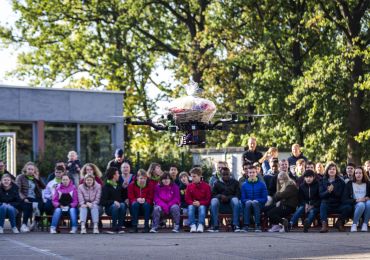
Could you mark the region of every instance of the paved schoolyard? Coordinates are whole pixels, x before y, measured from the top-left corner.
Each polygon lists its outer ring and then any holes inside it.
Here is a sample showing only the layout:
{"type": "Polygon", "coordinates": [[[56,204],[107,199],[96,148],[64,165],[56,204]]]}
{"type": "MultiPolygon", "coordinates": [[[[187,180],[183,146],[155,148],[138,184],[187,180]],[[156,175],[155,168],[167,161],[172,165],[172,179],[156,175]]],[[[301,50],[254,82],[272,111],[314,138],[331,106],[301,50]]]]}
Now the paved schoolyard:
{"type": "Polygon", "coordinates": [[[78,235],[62,234],[52,235],[42,232],[16,235],[10,234],[0,235],[0,259],[114,259],[370,259],[370,233],[343,233],[333,232],[326,234],[312,233],[304,234],[299,232],[283,233],[258,233],[209,233],[197,234],[183,233],[175,234],[169,233],[147,234],[134,234],[110,235],[106,234],[94,235],[78,235]]]}

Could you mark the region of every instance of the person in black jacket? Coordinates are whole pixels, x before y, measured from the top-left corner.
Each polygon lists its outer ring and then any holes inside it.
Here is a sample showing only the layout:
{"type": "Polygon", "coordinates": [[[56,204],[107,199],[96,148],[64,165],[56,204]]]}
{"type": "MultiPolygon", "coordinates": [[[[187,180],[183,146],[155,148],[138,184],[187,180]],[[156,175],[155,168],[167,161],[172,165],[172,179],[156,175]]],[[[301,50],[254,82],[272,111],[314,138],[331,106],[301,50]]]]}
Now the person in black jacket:
{"type": "Polygon", "coordinates": [[[304,181],[299,187],[299,202],[298,207],[294,214],[289,223],[289,229],[297,223],[299,218],[305,213],[306,214],[306,218],[304,222],[304,232],[308,232],[308,229],[311,225],[314,219],[319,212],[320,205],[320,201],[319,182],[315,178],[315,172],[311,170],[306,170],[303,175],[304,181]]]}
{"type": "Polygon", "coordinates": [[[350,205],[354,210],[353,223],[351,228],[351,232],[357,232],[357,227],[360,217],[364,214],[364,221],[361,230],[363,232],[368,232],[368,223],[370,216],[370,184],[367,175],[362,167],[355,168],[353,180],[351,180],[346,184],[343,195],[342,199],[344,204],[350,205]]]}
{"type": "Polygon", "coordinates": [[[123,229],[125,215],[126,215],[127,204],[125,202],[127,198],[127,189],[125,189],[120,185],[118,184],[119,176],[119,172],[117,168],[113,167],[107,169],[105,175],[107,180],[102,190],[101,204],[105,209],[106,214],[112,217],[112,231],[106,231],[110,234],[117,233],[124,233],[123,229]]]}
{"type": "Polygon", "coordinates": [[[1,179],[0,192],[0,234],[3,233],[3,229],[6,216],[8,216],[11,226],[13,233],[19,233],[19,232],[16,226],[16,221],[17,209],[20,205],[21,200],[19,194],[18,188],[12,181],[12,177],[8,174],[4,174],[1,179]]]}
{"type": "Polygon", "coordinates": [[[352,209],[350,205],[346,204],[342,204],[342,194],[344,190],[345,184],[343,180],[339,176],[339,172],[337,167],[335,163],[331,162],[327,166],[325,170],[325,174],[320,184],[320,197],[322,201],[320,207],[320,218],[322,223],[322,227],[319,233],[324,233],[328,232],[328,215],[333,213],[340,214],[338,220],[335,225],[338,230],[342,232],[345,231],[344,227],[344,223],[346,219],[350,217],[352,209]]]}
{"type": "Polygon", "coordinates": [[[232,213],[233,216],[232,221],[234,232],[240,232],[239,221],[239,204],[240,190],[238,181],[230,177],[231,174],[229,168],[225,167],[220,170],[222,179],[217,181],[212,189],[212,196],[210,210],[211,212],[213,228],[212,228],[207,231],[212,232],[218,232],[219,226],[218,215],[219,211],[223,213],[232,213]]]}

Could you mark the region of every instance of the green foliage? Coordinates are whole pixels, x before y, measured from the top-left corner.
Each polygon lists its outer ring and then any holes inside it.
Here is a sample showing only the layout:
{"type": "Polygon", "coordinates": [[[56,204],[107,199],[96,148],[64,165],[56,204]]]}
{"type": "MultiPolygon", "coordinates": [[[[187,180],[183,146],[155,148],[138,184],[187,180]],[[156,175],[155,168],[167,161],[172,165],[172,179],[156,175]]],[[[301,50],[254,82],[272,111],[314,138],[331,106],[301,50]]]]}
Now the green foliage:
{"type": "MultiPolygon", "coordinates": [[[[67,81],[71,87],[118,89],[126,91],[125,112],[127,116],[140,114],[147,118],[155,114],[156,100],[148,97],[149,83],[154,84],[168,96],[176,97],[184,92],[174,83],[154,82],[152,75],[158,65],[173,72],[178,82],[187,83],[190,77],[206,89],[203,95],[216,103],[220,114],[232,111],[243,113],[250,112],[250,105],[255,106],[255,113],[271,113],[275,116],[256,119],[249,128],[238,126],[225,133],[215,131],[207,134],[208,145],[222,147],[246,144],[249,135],[257,136],[259,144],[266,146],[276,145],[285,148],[296,142],[305,146],[305,153],[314,160],[351,160],[358,163],[369,154],[370,107],[369,96],[369,0],[333,1],[300,0],[296,1],[250,0],[215,1],[201,0],[174,1],[157,0],[97,1],[13,0],[13,8],[21,15],[16,25],[18,29],[1,27],[0,35],[4,42],[11,44],[27,43],[32,50],[19,56],[19,65],[14,74],[21,78],[31,78],[34,84],[50,86],[56,82],[67,81]]],[[[130,126],[127,146],[131,158],[140,151],[142,161],[179,161],[181,150],[174,146],[175,139],[169,134],[157,133],[145,128],[130,126]]]]}

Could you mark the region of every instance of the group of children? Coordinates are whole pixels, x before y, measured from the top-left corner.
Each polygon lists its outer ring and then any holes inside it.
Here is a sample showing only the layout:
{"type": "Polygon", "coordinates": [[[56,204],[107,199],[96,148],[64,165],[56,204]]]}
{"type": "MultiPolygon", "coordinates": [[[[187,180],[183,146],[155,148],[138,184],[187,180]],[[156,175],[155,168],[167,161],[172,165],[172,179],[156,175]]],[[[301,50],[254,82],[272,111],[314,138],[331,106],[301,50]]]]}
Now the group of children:
{"type": "Polygon", "coordinates": [[[115,159],[109,162],[104,176],[96,165],[89,163],[81,166],[75,152],[69,152],[69,162],[57,162],[53,173],[48,176],[47,186],[41,180],[36,164],[27,162],[15,180],[13,175],[0,171],[1,178],[0,193],[0,233],[4,233],[4,219],[8,216],[13,233],[19,233],[16,223],[17,213],[22,212],[21,232],[29,232],[32,227],[28,225],[36,208],[39,213],[33,222],[37,224],[42,214],[52,215],[50,233],[55,234],[62,214],[69,216],[71,225],[70,233],[78,233],[78,214],[81,234],[87,233],[86,224],[89,213],[93,224],[93,233],[98,234],[102,213],[111,217],[112,227],[107,233],[125,233],[125,218],[128,210],[131,216],[130,232],[137,233],[139,216],[144,218],[144,232],[157,233],[164,223],[163,216],[172,217],[172,232],[177,233],[183,224],[189,225],[190,232],[205,232],[207,214],[209,209],[211,216],[207,232],[219,232],[219,213],[231,214],[233,232],[261,232],[261,215],[265,214],[271,227],[268,232],[288,232],[302,219],[303,229],[306,233],[319,213],[321,224],[321,232],[328,232],[328,215],[333,213],[340,214],[335,227],[344,232],[344,224],[349,219],[354,220],[350,231],[355,232],[362,218],[361,231],[367,231],[370,214],[370,190],[368,174],[370,167],[370,160],[365,163],[366,169],[349,164],[345,176],[341,175],[335,163],[329,162],[324,169],[309,162],[300,154],[293,154],[295,161],[293,166],[292,157],[278,161],[275,149],[269,149],[268,153],[255,160],[243,160],[243,175],[238,181],[231,173],[226,162],[218,162],[216,170],[208,182],[203,180],[201,167],[194,167],[188,172],[178,172],[178,168],[174,165],[167,171],[162,171],[160,164],[151,163],[148,170],[139,169],[136,174],[132,174],[130,162],[124,158],[122,150],[117,150],[115,159]],[[187,215],[187,221],[183,223],[180,215],[187,215]],[[152,223],[148,225],[151,217],[152,223]]]}

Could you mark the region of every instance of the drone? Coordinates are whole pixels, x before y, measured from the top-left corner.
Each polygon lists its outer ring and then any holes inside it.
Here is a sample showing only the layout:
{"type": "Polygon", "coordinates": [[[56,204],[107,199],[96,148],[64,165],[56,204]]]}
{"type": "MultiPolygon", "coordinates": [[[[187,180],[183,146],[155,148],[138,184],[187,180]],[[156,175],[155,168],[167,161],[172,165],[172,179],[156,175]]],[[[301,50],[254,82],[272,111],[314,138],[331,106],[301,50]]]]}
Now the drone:
{"type": "Polygon", "coordinates": [[[161,116],[159,121],[155,121],[151,119],[141,119],[137,117],[124,117],[124,125],[142,125],[149,126],[157,131],[166,131],[173,133],[181,132],[183,133],[180,137],[178,144],[179,147],[188,146],[193,146],[201,148],[204,148],[206,143],[206,132],[216,130],[229,130],[231,125],[246,125],[250,129],[252,123],[254,118],[259,117],[269,116],[271,114],[247,114],[231,113],[229,118],[220,119],[214,122],[209,122],[207,123],[195,120],[190,120],[186,122],[177,122],[172,114],[164,115],[161,116]],[[241,120],[239,117],[245,118],[241,120]]]}

